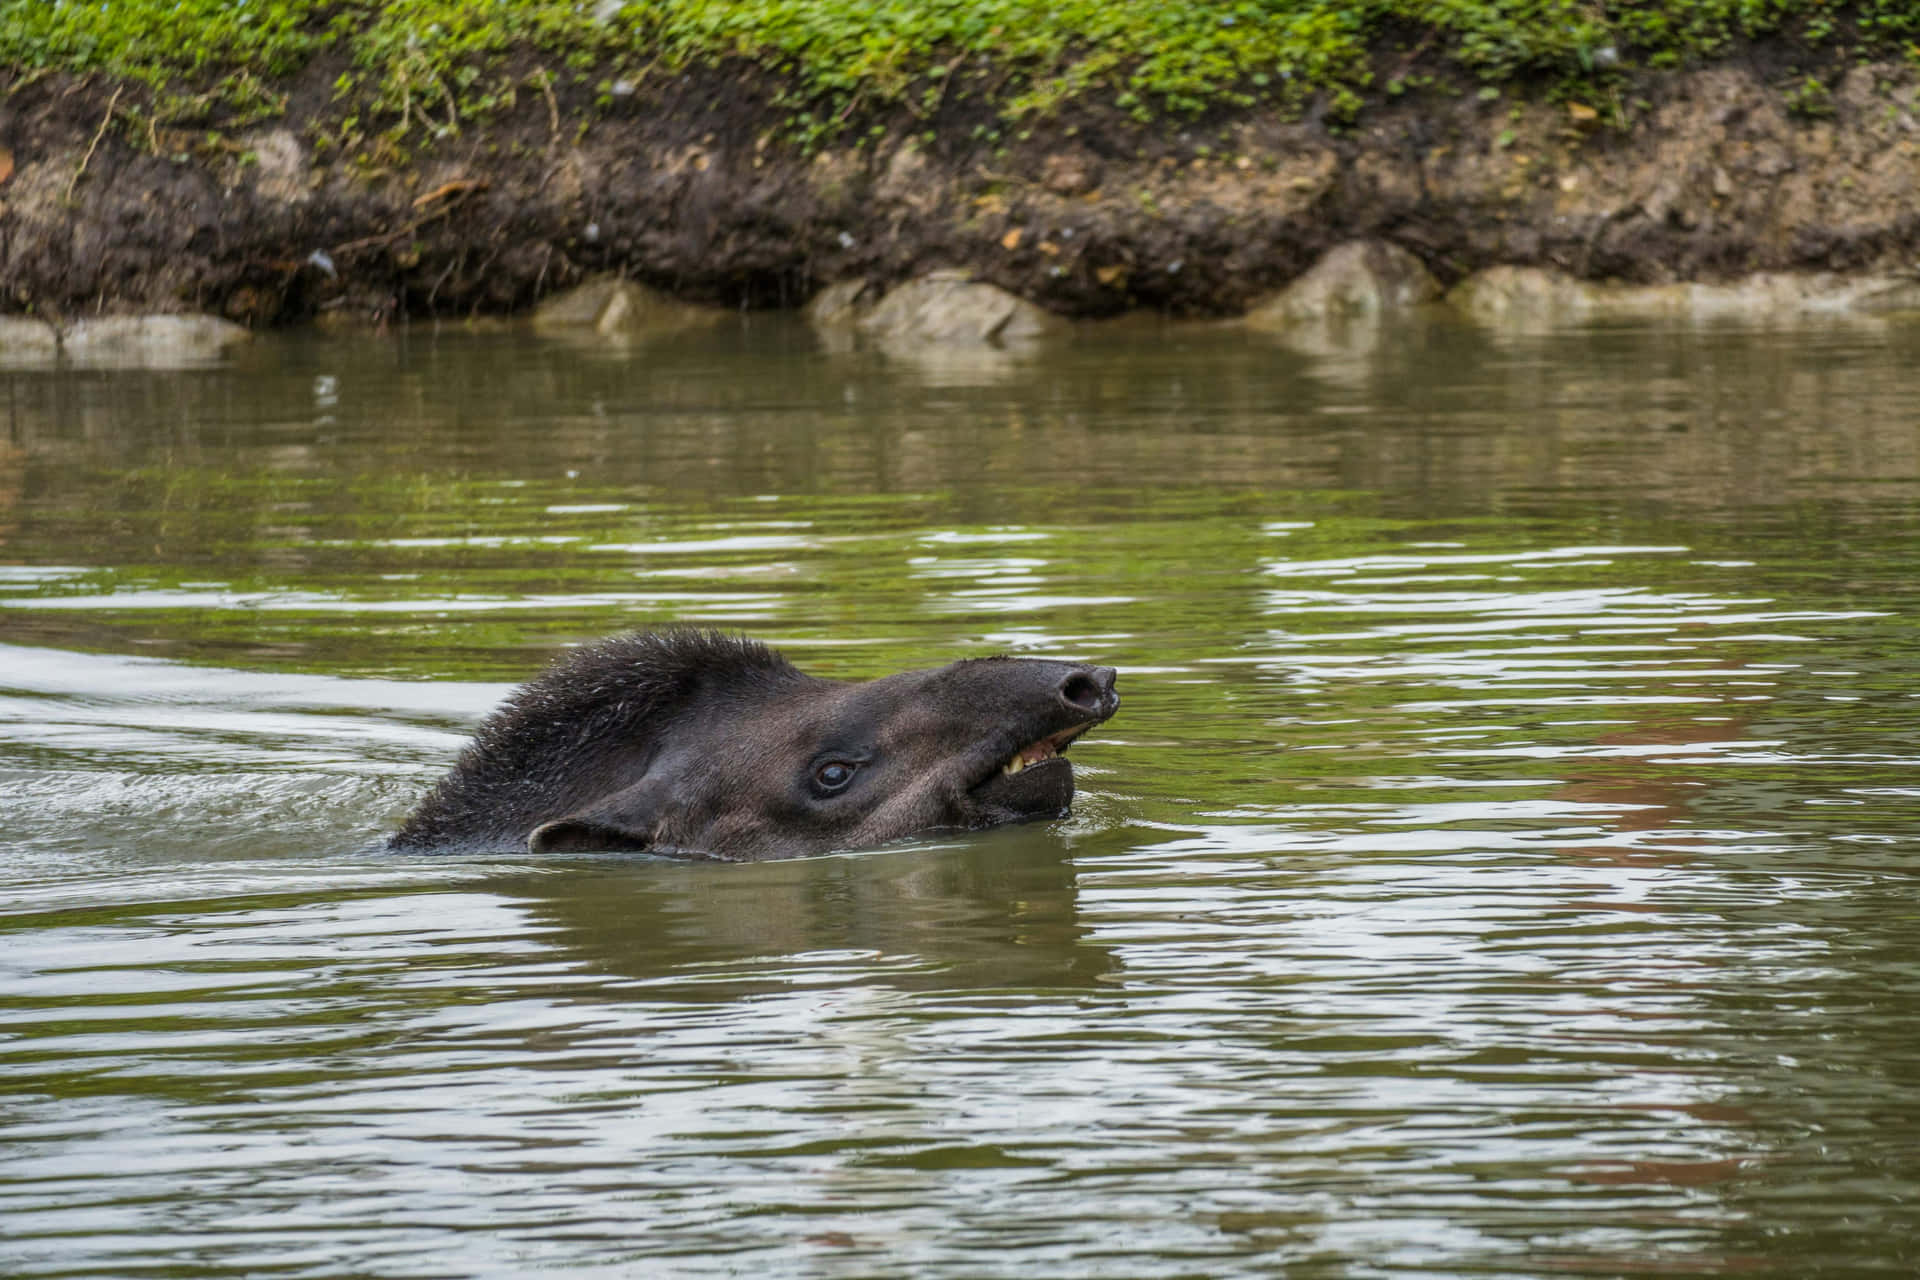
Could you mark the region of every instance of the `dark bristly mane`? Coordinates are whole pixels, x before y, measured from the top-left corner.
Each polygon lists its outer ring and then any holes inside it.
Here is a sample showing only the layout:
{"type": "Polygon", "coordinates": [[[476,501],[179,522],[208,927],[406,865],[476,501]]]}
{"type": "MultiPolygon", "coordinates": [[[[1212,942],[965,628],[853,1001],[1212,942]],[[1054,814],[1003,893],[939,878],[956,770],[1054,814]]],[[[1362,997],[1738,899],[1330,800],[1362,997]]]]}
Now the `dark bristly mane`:
{"type": "Polygon", "coordinates": [[[521,796],[530,800],[547,795],[577,770],[582,755],[598,744],[626,739],[642,747],[703,683],[716,682],[722,687],[753,688],[806,678],[780,654],[755,640],[714,631],[677,628],[654,632],[625,633],[582,646],[560,656],[544,673],[520,688],[484,720],[458,762],[390,842],[397,847],[423,847],[479,839],[488,833],[461,830],[460,816],[491,812],[511,821],[521,796]]]}

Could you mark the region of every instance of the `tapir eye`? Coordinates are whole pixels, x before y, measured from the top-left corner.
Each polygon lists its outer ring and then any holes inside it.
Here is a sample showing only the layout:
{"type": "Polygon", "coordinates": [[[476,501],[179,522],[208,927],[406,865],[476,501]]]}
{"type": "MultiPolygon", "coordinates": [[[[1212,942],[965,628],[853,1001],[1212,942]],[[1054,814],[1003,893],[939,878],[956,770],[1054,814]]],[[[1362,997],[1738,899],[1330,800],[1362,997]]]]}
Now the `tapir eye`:
{"type": "Polygon", "coordinates": [[[814,781],[821,790],[828,792],[836,792],[845,788],[854,778],[857,765],[848,762],[832,761],[821,765],[815,770],[814,781]]]}

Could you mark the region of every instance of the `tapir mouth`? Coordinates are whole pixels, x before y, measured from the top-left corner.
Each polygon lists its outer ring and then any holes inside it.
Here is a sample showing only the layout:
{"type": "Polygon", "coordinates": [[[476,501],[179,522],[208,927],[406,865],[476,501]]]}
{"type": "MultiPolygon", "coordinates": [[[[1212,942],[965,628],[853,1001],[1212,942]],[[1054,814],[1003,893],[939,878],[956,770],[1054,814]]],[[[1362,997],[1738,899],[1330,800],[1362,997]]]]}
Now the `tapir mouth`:
{"type": "Polygon", "coordinates": [[[1059,758],[1073,741],[1100,721],[1090,720],[1042,738],[1015,752],[998,770],[999,775],[1013,776],[1038,763],[1059,758]]]}
{"type": "Polygon", "coordinates": [[[969,825],[988,826],[1011,821],[1045,820],[1066,815],[1074,796],[1074,769],[1062,754],[1073,741],[1103,720],[1095,717],[1032,741],[1000,761],[968,792],[973,811],[969,825]]]}

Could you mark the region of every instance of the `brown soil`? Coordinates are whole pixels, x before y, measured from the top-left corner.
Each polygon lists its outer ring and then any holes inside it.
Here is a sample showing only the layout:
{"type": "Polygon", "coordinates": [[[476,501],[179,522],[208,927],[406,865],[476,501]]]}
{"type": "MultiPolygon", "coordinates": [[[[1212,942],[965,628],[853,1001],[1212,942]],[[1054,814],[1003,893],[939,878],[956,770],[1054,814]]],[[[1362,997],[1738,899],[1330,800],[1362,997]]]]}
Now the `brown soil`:
{"type": "Polygon", "coordinates": [[[524,92],[514,110],[383,169],[324,150],[327,68],[292,87],[285,120],[234,132],[148,130],[116,112],[140,90],[54,78],[0,83],[0,311],[67,316],[96,311],[207,311],[259,325],[334,315],[360,320],[514,311],[594,273],[619,272],[684,297],[747,306],[796,306],[825,284],[857,275],[884,282],[957,266],[1069,316],[1145,308],[1196,314],[1232,314],[1301,273],[1328,246],[1369,235],[1412,249],[1445,282],[1494,263],[1554,266],[1584,277],[1636,280],[1722,279],[1758,270],[1892,270],[1910,265],[1920,247],[1920,131],[1914,74],[1904,66],[1860,66],[1836,75],[1819,119],[1790,112],[1785,82],[1754,62],[1651,78],[1634,89],[1627,128],[1609,126],[1616,108],[1435,93],[1374,105],[1353,129],[1253,114],[1186,127],[1144,128],[1120,116],[1058,122],[1000,150],[975,142],[964,103],[939,119],[885,122],[876,140],[808,155],[775,139],[780,113],[748,75],[719,71],[652,82],[605,112],[524,92]]]}

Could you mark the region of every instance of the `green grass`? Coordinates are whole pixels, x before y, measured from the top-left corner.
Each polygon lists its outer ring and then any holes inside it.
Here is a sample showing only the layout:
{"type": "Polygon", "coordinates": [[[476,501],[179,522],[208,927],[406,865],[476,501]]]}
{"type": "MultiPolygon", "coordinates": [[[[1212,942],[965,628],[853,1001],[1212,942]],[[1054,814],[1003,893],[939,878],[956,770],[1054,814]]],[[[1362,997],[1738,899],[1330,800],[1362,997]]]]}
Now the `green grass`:
{"type": "Polygon", "coordinates": [[[266,87],[324,53],[351,67],[337,82],[340,110],[392,128],[450,131],[521,93],[579,83],[609,101],[617,82],[719,61],[744,61],[772,72],[796,130],[816,139],[871,111],[930,115],[952,95],[987,102],[1006,120],[1043,116],[1078,101],[1099,101],[1148,119],[1262,105],[1289,111],[1321,95],[1338,117],[1356,113],[1369,93],[1399,89],[1393,78],[1435,73],[1496,83],[1527,75],[1575,87],[1640,67],[1661,68],[1708,60],[1742,40],[1780,38],[1846,55],[1913,56],[1920,37],[1920,6],[1908,0],[1840,4],[1809,0],[1280,0],[1061,0],[391,0],[0,0],[0,61],[18,68],[97,72],[151,84],[162,102],[243,100],[257,110],[273,102],[266,87]]]}

